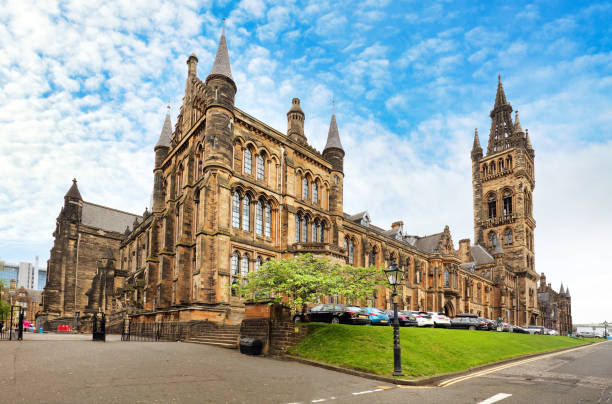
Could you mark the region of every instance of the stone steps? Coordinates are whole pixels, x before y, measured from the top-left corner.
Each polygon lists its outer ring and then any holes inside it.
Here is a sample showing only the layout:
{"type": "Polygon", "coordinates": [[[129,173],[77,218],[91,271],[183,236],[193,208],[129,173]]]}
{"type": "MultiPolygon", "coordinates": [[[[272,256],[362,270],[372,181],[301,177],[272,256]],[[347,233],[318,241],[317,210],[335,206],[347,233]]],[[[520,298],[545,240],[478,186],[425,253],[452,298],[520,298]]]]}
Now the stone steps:
{"type": "Polygon", "coordinates": [[[191,337],[185,340],[185,342],[204,344],[232,349],[238,349],[238,341],[240,333],[240,325],[227,325],[219,328],[211,328],[203,332],[199,335],[191,337]]]}

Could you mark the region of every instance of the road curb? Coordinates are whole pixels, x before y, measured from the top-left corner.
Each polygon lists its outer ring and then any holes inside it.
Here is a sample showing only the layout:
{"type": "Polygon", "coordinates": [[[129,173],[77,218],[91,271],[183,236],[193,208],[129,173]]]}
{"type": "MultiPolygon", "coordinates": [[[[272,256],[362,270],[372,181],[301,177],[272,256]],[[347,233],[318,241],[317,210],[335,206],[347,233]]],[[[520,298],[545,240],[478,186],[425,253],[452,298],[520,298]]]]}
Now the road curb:
{"type": "Polygon", "coordinates": [[[513,358],[477,366],[467,370],[448,373],[417,379],[399,379],[341,367],[290,355],[286,355],[282,358],[293,361],[330,370],[352,375],[399,385],[437,387],[444,381],[490,369],[503,365],[528,359],[549,355],[554,353],[558,353],[580,349],[608,341],[598,341],[575,347],[564,348],[557,350],[524,355],[513,358]]]}

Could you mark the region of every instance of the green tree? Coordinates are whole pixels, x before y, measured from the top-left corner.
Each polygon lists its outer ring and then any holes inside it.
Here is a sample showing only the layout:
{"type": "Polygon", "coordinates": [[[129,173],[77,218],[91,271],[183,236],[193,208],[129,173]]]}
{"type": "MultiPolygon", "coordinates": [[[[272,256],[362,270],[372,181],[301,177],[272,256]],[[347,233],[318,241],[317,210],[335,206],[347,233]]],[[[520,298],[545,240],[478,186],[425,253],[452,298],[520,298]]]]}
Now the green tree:
{"type": "Polygon", "coordinates": [[[372,293],[375,287],[383,282],[383,272],[371,266],[367,267],[354,267],[347,265],[333,264],[327,259],[316,257],[311,254],[304,254],[293,258],[267,261],[257,272],[249,273],[243,284],[234,285],[239,296],[249,300],[261,302],[265,301],[282,303],[296,311],[301,311],[306,305],[316,303],[319,298],[327,295],[342,296],[351,301],[368,298],[372,293]]]}
{"type": "Polygon", "coordinates": [[[4,285],[2,281],[0,281],[0,317],[4,317],[8,315],[10,311],[10,307],[9,303],[4,299],[8,299],[8,288],[4,285]]]}

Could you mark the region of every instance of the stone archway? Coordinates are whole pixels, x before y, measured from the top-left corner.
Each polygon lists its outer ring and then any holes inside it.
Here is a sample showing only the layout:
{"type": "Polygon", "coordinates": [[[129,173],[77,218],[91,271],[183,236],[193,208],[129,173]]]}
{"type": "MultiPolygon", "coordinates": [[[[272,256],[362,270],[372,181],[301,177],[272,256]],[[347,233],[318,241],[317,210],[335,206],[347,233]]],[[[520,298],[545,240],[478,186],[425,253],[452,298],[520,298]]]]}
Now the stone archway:
{"type": "Polygon", "coordinates": [[[448,300],[444,306],[444,314],[449,317],[452,318],[456,315],[454,306],[452,302],[453,301],[448,300]]]}
{"type": "Polygon", "coordinates": [[[527,325],[537,325],[537,316],[536,314],[532,314],[530,319],[530,323],[527,325]]]}

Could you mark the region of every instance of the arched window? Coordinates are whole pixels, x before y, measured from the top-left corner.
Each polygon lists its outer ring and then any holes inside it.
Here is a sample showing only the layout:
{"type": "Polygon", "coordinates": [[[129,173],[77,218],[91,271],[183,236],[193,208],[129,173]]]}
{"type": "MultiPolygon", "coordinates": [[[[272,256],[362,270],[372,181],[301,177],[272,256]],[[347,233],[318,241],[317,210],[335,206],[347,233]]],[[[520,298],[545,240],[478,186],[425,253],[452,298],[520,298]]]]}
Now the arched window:
{"type": "Polygon", "coordinates": [[[300,241],[300,237],[301,233],[300,230],[301,218],[298,214],[294,217],[296,218],[295,227],[295,231],[296,231],[295,235],[295,239],[296,243],[299,243],[300,241]]]}
{"type": "Polygon", "coordinates": [[[304,200],[308,200],[308,179],[305,177],[304,176],[302,183],[302,199],[304,200]]]}
{"type": "Polygon", "coordinates": [[[177,174],[177,196],[180,195],[182,195],[183,181],[183,166],[179,164],[179,168],[177,174]]]}
{"type": "Polygon", "coordinates": [[[244,277],[248,274],[249,270],[249,258],[247,254],[245,253],[244,253],[241,260],[240,269],[240,274],[243,278],[244,277]]]}
{"type": "Polygon", "coordinates": [[[488,173],[488,168],[487,164],[483,164],[482,170],[483,172],[483,176],[486,176],[488,173]]]}
{"type": "Polygon", "coordinates": [[[248,195],[245,195],[242,201],[242,229],[246,231],[250,231],[250,200],[248,195]]]}
{"type": "Polygon", "coordinates": [[[231,259],[231,274],[234,275],[238,275],[239,273],[238,265],[239,257],[239,253],[236,251],[234,251],[234,252],[231,259]]]}
{"type": "Polygon", "coordinates": [[[491,162],[489,166],[490,174],[495,174],[496,172],[496,166],[494,162],[491,162]]]}
{"type": "Polygon", "coordinates": [[[495,194],[491,194],[488,199],[488,215],[489,219],[496,218],[496,199],[495,194]]]}
{"type": "Polygon", "coordinates": [[[234,252],[231,259],[231,279],[230,281],[232,286],[231,291],[231,296],[236,296],[236,290],[232,287],[237,284],[237,280],[239,275],[239,264],[238,266],[239,258],[239,254],[236,250],[234,252]]]}
{"type": "Polygon", "coordinates": [[[488,236],[489,240],[489,245],[492,247],[494,247],[496,242],[496,236],[495,232],[491,231],[488,236]]]}
{"type": "Polygon", "coordinates": [[[263,233],[263,204],[261,200],[257,200],[256,211],[256,234],[258,235],[262,235],[263,233]]]}
{"type": "Polygon", "coordinates": [[[243,173],[246,174],[252,174],[252,156],[251,151],[248,147],[244,149],[243,168],[243,173]]]}
{"type": "Polygon", "coordinates": [[[506,165],[508,170],[511,169],[512,169],[512,156],[510,155],[509,154],[506,160],[506,165]]]}
{"type": "Polygon", "coordinates": [[[308,227],[308,219],[305,215],[302,219],[301,228],[301,242],[307,243],[305,242],[309,241],[307,239],[308,231],[307,233],[308,227]]]}
{"type": "Polygon", "coordinates": [[[344,249],[348,251],[348,238],[345,238],[344,241],[344,249]]]}
{"type": "Polygon", "coordinates": [[[258,154],[256,158],[256,176],[258,180],[264,180],[265,176],[264,163],[264,159],[262,155],[258,154]]]}
{"type": "Polygon", "coordinates": [[[254,272],[257,272],[262,265],[262,258],[259,256],[258,256],[254,264],[254,272]]]}
{"type": "Polygon", "coordinates": [[[313,223],[311,227],[311,241],[313,242],[317,242],[318,230],[319,222],[317,218],[313,223]]]}
{"type": "Polygon", "coordinates": [[[312,186],[313,190],[312,192],[313,194],[312,199],[313,203],[317,204],[318,202],[318,189],[319,191],[318,184],[315,182],[314,181],[312,186]]]}
{"type": "Polygon", "coordinates": [[[502,159],[500,159],[498,160],[499,172],[503,172],[505,168],[504,165],[504,160],[502,159]]]}
{"type": "Polygon", "coordinates": [[[324,222],[321,222],[319,230],[319,242],[323,243],[324,241],[324,226],[325,228],[324,222]]]}
{"type": "Polygon", "coordinates": [[[240,228],[240,197],[238,193],[239,192],[234,191],[232,198],[232,224],[234,228],[240,228]]]}
{"type": "Polygon", "coordinates": [[[352,240],[349,240],[348,246],[349,260],[349,264],[353,264],[354,262],[354,244],[352,240]]]}
{"type": "Polygon", "coordinates": [[[513,212],[512,201],[512,195],[510,191],[506,190],[503,195],[503,199],[504,217],[509,216],[511,216],[513,212]]]}
{"type": "Polygon", "coordinates": [[[271,234],[271,226],[272,212],[271,205],[269,202],[266,204],[265,213],[265,236],[270,238],[271,234]]]}
{"type": "Polygon", "coordinates": [[[377,252],[376,247],[373,247],[370,254],[370,265],[376,265],[376,260],[377,252]]]}
{"type": "Polygon", "coordinates": [[[450,275],[448,269],[445,269],[444,274],[444,287],[449,287],[450,285],[450,275]]]}
{"type": "Polygon", "coordinates": [[[509,245],[513,243],[512,236],[512,232],[510,228],[508,228],[505,230],[504,237],[504,243],[505,245],[509,245]]]}

